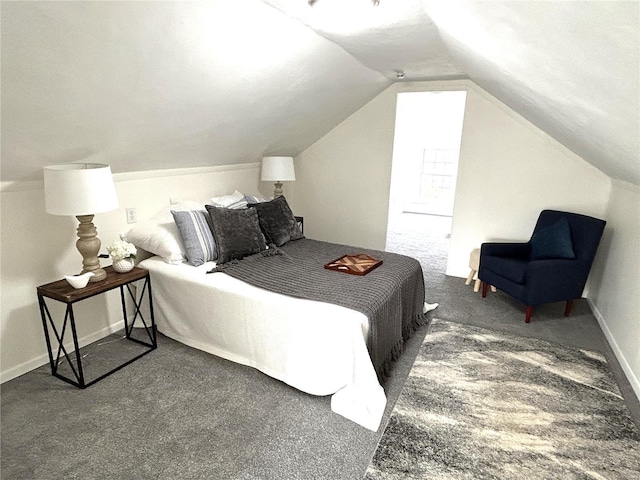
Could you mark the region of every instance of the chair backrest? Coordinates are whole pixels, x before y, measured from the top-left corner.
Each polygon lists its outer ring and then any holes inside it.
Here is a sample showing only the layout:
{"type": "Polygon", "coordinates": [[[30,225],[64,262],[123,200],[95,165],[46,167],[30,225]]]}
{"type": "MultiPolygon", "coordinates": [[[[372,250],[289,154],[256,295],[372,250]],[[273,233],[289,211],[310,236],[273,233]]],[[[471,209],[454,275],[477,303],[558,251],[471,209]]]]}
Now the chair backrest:
{"type": "Polygon", "coordinates": [[[535,234],[540,229],[553,224],[562,218],[566,218],[570,226],[572,242],[576,258],[587,263],[590,266],[594,258],[607,221],[588,216],[574,213],[552,210],[543,210],[540,214],[533,233],[535,234]]]}

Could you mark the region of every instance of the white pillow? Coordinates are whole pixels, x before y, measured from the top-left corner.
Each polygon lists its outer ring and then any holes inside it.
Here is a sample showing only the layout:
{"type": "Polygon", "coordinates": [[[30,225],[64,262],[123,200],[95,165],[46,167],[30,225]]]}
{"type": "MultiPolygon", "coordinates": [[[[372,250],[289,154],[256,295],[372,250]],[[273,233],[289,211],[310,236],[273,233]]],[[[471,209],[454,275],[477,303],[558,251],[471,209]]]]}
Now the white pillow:
{"type": "Polygon", "coordinates": [[[235,209],[241,209],[247,207],[247,202],[244,194],[236,190],[233,194],[216,197],[211,198],[211,202],[214,206],[219,207],[235,209]]]}
{"type": "Polygon", "coordinates": [[[249,204],[253,204],[266,202],[270,201],[274,199],[274,197],[264,197],[260,195],[251,195],[245,194],[245,199],[248,203],[249,204]]]}
{"type": "Polygon", "coordinates": [[[162,258],[166,263],[173,264],[181,264],[186,258],[186,252],[181,240],[180,235],[172,214],[171,210],[178,211],[199,210],[203,210],[203,203],[194,201],[186,200],[176,204],[168,205],[153,216],[150,220],[140,223],[121,235],[121,238],[131,243],[138,247],[162,258]]]}

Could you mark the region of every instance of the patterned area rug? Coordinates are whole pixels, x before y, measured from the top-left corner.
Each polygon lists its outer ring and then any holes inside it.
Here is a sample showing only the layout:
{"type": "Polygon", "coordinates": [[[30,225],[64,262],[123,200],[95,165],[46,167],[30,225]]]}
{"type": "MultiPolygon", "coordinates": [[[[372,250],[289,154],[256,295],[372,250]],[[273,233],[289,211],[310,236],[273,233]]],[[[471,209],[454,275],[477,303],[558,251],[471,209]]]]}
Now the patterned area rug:
{"type": "Polygon", "coordinates": [[[367,480],[390,479],[639,479],[640,475],[640,434],[629,413],[603,355],[596,352],[573,349],[541,341],[435,319],[424,342],[365,476],[367,480]]]}

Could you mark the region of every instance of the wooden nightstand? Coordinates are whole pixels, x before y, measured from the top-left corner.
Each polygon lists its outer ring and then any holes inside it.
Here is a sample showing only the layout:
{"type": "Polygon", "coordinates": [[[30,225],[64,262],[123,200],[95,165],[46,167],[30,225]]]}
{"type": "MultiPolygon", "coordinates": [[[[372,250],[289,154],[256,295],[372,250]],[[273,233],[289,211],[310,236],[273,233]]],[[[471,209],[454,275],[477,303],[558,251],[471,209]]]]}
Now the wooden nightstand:
{"type": "Polygon", "coordinates": [[[130,272],[122,273],[115,272],[112,267],[106,267],[107,276],[105,280],[88,284],[85,288],[75,289],[65,279],[36,287],[52,375],[80,388],[85,388],[108,376],[157,348],[155,319],[154,319],[150,278],[148,270],[136,266],[130,272]],[[105,293],[116,288],[120,288],[120,293],[126,338],[148,348],[141,353],[94,379],[86,383],[82,365],[82,359],[78,342],[73,306],[77,302],[105,293]],[[46,303],[45,298],[61,302],[66,304],[65,316],[60,331],[56,327],[46,303]],[[71,355],[64,346],[64,339],[69,326],[71,330],[76,361],[74,365],[71,355]],[[132,332],[138,317],[144,328],[144,341],[133,337],[132,332]],[[67,361],[75,379],[67,377],[59,372],[59,366],[64,357],[67,361]],[[125,295],[125,288],[135,307],[133,319],[129,324],[125,295]],[[145,293],[148,296],[150,323],[145,320],[140,309],[145,293]],[[145,280],[138,301],[131,288],[131,284],[140,280],[145,280]],[[55,357],[52,347],[56,349],[55,357]],[[49,334],[53,331],[53,338],[49,334]]]}

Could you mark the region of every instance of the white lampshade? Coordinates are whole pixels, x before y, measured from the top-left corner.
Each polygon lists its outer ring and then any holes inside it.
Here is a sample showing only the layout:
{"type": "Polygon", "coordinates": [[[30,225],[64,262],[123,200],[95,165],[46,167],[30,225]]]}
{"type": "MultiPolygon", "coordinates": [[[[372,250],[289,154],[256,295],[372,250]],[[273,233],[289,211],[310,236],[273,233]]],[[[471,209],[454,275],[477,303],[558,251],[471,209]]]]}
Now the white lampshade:
{"type": "Polygon", "coordinates": [[[118,201],[110,167],[109,165],[92,163],[69,163],[71,164],[54,165],[44,167],[45,204],[47,213],[58,215],[68,215],[72,216],[89,215],[110,211],[118,208],[118,201]]]}
{"type": "Polygon", "coordinates": [[[267,157],[263,157],[262,161],[261,180],[266,181],[276,181],[280,182],[285,181],[295,181],[295,174],[293,157],[277,156],[271,156],[267,157]]]}

